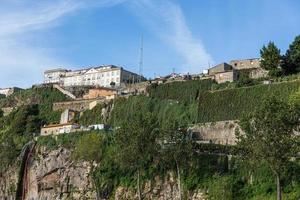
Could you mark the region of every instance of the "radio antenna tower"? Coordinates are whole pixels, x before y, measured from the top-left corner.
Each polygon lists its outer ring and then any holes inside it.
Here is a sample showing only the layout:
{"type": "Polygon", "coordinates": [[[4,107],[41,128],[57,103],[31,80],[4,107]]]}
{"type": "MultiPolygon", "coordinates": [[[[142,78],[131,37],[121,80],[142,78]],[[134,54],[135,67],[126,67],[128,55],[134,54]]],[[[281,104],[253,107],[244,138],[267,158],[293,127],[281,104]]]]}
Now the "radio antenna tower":
{"type": "Polygon", "coordinates": [[[143,70],[143,63],[144,65],[143,60],[143,54],[144,46],[143,42],[144,44],[143,38],[143,34],[141,37],[141,41],[140,54],[139,69],[139,82],[141,82],[143,70]]]}

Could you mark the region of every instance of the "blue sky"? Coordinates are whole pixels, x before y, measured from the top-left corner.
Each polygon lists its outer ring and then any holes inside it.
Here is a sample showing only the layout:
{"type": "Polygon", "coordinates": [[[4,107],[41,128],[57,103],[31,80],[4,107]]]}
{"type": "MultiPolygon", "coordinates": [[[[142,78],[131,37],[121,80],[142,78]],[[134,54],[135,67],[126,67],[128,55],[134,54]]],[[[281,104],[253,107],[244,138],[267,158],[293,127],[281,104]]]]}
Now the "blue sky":
{"type": "Polygon", "coordinates": [[[274,41],[284,53],[288,46],[300,32],[300,1],[295,0],[156,0],[13,0],[0,0],[0,87],[18,86],[25,87],[42,82],[43,71],[50,68],[63,67],[70,69],[75,69],[106,64],[116,64],[133,71],[138,72],[140,37],[144,35],[144,65],[143,74],[147,77],[169,74],[174,67],[176,72],[184,72],[198,73],[209,66],[233,59],[258,57],[260,48],[269,41],[274,41]]]}

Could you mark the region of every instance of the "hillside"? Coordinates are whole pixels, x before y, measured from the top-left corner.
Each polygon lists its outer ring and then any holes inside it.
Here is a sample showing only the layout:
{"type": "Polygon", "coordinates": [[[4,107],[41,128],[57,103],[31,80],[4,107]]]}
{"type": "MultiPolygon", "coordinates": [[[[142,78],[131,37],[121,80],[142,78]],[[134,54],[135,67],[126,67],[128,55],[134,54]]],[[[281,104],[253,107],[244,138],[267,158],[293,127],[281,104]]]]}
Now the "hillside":
{"type": "MultiPolygon", "coordinates": [[[[120,97],[110,103],[97,105],[94,109],[83,112],[76,118],[77,122],[83,125],[98,123],[107,123],[116,129],[108,131],[94,131],[60,135],[56,137],[47,136],[38,138],[32,157],[20,156],[25,144],[32,140],[38,133],[42,125],[57,122],[61,113],[52,111],[52,102],[67,100],[65,96],[50,87],[29,89],[0,100],[0,105],[17,107],[10,115],[0,118],[0,156],[1,160],[0,169],[0,195],[9,196],[20,195],[20,188],[24,187],[24,183],[20,180],[29,178],[21,167],[27,159],[31,162],[26,170],[30,175],[28,198],[58,198],[58,197],[79,199],[100,197],[104,199],[137,199],[136,191],[137,179],[136,166],[142,165],[139,179],[144,199],[179,199],[178,179],[178,170],[172,155],[176,153],[183,162],[179,173],[181,177],[182,192],[183,198],[196,200],[213,199],[239,200],[250,199],[273,199],[277,193],[271,170],[265,164],[252,171],[251,164],[237,156],[238,150],[232,146],[212,144],[202,144],[196,143],[188,138],[181,138],[185,143],[180,143],[179,151],[173,148],[170,155],[158,141],[163,141],[163,136],[171,130],[175,132],[185,131],[184,127],[188,127],[197,123],[240,119],[243,115],[251,112],[260,106],[264,99],[273,95],[285,99],[298,90],[300,84],[299,80],[266,85],[240,86],[229,89],[227,84],[221,85],[218,91],[212,81],[189,81],[182,83],[177,82],[160,85],[155,85],[147,89],[150,93],[149,97],[141,95],[124,98],[120,97]],[[131,153],[125,160],[121,157],[127,153],[145,147],[150,149],[141,153],[131,153]],[[123,127],[136,127],[130,131],[124,131],[123,127]],[[137,165],[136,160],[142,160],[137,165]]],[[[284,171],[283,192],[284,199],[293,200],[300,197],[300,170],[299,158],[290,163],[288,169],[284,171]]]]}

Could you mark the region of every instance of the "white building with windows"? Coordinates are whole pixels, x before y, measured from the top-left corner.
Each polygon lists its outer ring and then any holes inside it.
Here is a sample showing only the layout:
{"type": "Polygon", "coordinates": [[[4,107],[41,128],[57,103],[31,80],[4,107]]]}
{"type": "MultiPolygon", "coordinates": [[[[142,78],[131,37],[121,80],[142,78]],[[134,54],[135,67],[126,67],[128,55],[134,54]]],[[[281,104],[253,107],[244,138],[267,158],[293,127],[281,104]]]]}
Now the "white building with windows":
{"type": "Polygon", "coordinates": [[[122,67],[118,67],[113,65],[104,65],[106,66],[94,67],[86,69],[78,70],[73,71],[59,68],[60,69],[49,70],[45,71],[44,76],[44,84],[55,83],[65,87],[72,86],[94,86],[110,87],[113,85],[118,87],[123,83],[134,83],[145,80],[145,78],[134,73],[123,69],[122,67]]]}

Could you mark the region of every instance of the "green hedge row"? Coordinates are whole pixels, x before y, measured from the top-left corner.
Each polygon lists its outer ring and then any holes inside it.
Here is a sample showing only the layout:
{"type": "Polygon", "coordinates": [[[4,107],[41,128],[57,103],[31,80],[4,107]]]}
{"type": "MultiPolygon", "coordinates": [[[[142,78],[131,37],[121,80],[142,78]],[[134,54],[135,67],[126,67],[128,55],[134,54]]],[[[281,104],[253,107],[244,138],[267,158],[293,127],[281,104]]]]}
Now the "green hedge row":
{"type": "Polygon", "coordinates": [[[260,105],[263,99],[269,96],[274,95],[280,98],[287,99],[291,93],[295,92],[299,89],[300,85],[300,81],[294,81],[288,82],[277,83],[266,85],[258,85],[250,87],[238,88],[212,92],[206,92],[202,94],[199,98],[198,118],[198,122],[222,121],[223,120],[235,120],[241,118],[245,114],[250,112],[260,105]]]}
{"type": "Polygon", "coordinates": [[[209,79],[210,80],[195,80],[179,82],[175,82],[164,84],[159,85],[155,84],[151,85],[148,89],[150,96],[150,97],[162,99],[168,99],[177,100],[183,103],[190,103],[195,102],[200,93],[211,89],[211,88],[214,83],[214,81],[209,79]]]}
{"type": "Polygon", "coordinates": [[[134,115],[138,113],[145,113],[150,112],[155,114],[157,118],[159,123],[162,124],[172,118],[182,123],[188,124],[196,122],[198,113],[197,112],[197,107],[198,107],[196,102],[191,104],[186,105],[181,103],[179,103],[173,100],[164,100],[146,97],[147,96],[133,96],[128,99],[123,99],[121,98],[115,101],[114,108],[111,115],[110,120],[110,124],[114,126],[118,126],[128,119],[134,115]]]}

